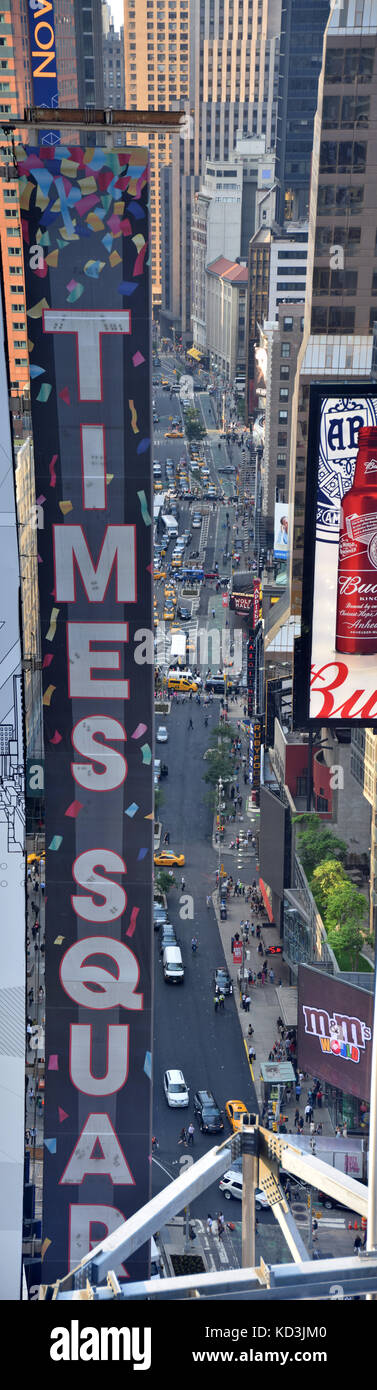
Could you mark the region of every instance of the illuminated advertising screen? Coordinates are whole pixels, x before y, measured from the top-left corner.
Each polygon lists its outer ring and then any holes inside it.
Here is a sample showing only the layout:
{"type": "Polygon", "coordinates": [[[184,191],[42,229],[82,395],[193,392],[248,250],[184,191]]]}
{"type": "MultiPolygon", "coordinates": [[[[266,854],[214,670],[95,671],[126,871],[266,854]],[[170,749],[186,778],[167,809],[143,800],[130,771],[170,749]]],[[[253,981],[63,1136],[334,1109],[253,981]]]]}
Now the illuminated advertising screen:
{"type": "Polygon", "coordinates": [[[373,994],[309,966],[300,965],[298,973],[298,1061],[300,1068],[348,1094],[364,1099],[369,1097],[372,1048],[373,994]]]}
{"type": "Polygon", "coordinates": [[[307,475],[303,597],[303,633],[307,634],[302,671],[306,698],[300,716],[314,723],[373,724],[377,719],[377,387],[369,383],[352,393],[352,385],[340,384],[333,388],[319,384],[311,385],[307,475]]]}
{"type": "Polygon", "coordinates": [[[249,617],[253,606],[253,596],[251,593],[243,592],[233,592],[230,597],[229,606],[238,615],[247,618],[249,617]]]}
{"type": "Polygon", "coordinates": [[[275,507],[274,530],[274,557],[277,559],[286,559],[290,550],[290,505],[285,503],[276,502],[275,507]]]}
{"type": "MultiPolygon", "coordinates": [[[[148,255],[148,159],[146,149],[57,146],[17,152],[24,244],[37,504],[44,509],[38,558],[42,645],[46,836],[46,1071],[43,1218],[43,1279],[47,1284],[78,1264],[84,1254],[148,1200],[150,1183],[151,1034],[151,919],[153,803],[153,661],[150,446],[150,311],[148,255]]],[[[145,1249],[129,1259],[123,1277],[143,1278],[147,1268],[145,1249]]]]}

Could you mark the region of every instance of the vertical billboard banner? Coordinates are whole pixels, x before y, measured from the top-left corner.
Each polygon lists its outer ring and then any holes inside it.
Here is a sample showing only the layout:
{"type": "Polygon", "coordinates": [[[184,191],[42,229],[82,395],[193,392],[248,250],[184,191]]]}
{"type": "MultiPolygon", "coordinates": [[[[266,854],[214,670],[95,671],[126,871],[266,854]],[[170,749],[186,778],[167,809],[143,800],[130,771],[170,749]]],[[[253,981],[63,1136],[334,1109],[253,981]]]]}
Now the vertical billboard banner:
{"type": "MultiPolygon", "coordinates": [[[[31,67],[34,105],[54,110],[58,107],[58,89],[54,7],[53,0],[28,0],[29,36],[30,41],[31,67]]],[[[43,133],[42,144],[54,145],[59,142],[59,134],[56,130],[43,133]]]]}
{"type": "Polygon", "coordinates": [[[275,505],[274,532],[274,557],[277,559],[286,559],[290,551],[290,508],[289,504],[278,502],[275,505]]]}
{"type": "MultiPolygon", "coordinates": [[[[151,1035],[151,914],[153,806],[153,636],[151,630],[150,333],[148,246],[148,151],[57,146],[53,154],[45,147],[18,152],[24,247],[37,502],[45,513],[38,554],[42,642],[46,828],[46,1090],[43,1221],[44,1279],[47,1283],[78,1263],[87,1251],[148,1200],[150,1171],[151,1035]]],[[[146,1272],[145,1248],[127,1261],[126,1276],[138,1278],[146,1272]]]]}
{"type": "Polygon", "coordinates": [[[9,399],[5,352],[2,303],[0,294],[0,404],[1,418],[0,497],[1,556],[2,578],[0,612],[0,736],[1,758],[0,797],[0,893],[1,915],[0,952],[0,1087],[1,1101],[0,1124],[0,1300],[20,1301],[22,1270],[22,1221],[24,1178],[25,1050],[25,811],[23,715],[20,622],[20,576],[14,483],[13,451],[9,415],[9,399]]]}
{"type": "Polygon", "coordinates": [[[312,721],[374,724],[377,719],[377,388],[369,383],[352,394],[349,384],[333,388],[318,383],[311,387],[304,564],[303,630],[309,633],[310,688],[307,692],[306,716],[312,721]]]}

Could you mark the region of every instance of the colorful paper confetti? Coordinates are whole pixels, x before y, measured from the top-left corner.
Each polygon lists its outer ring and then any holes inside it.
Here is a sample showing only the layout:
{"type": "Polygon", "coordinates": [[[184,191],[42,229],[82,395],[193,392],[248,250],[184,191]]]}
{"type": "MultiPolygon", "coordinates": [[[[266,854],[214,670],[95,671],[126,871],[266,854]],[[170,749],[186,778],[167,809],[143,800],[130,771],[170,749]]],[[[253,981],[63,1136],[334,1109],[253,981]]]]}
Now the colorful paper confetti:
{"type": "Polygon", "coordinates": [[[58,1071],[59,1069],[58,1058],[58,1054],[50,1054],[48,1061],[48,1070],[58,1071]]]}
{"type": "Polygon", "coordinates": [[[134,935],[135,930],[137,922],[137,918],[139,913],[139,907],[135,906],[132,910],[128,929],[126,931],[126,936],[131,937],[134,935]]]}
{"type": "Polygon", "coordinates": [[[62,741],[62,737],[60,733],[56,730],[53,736],[49,741],[51,744],[56,745],[62,741]]]}
{"type": "Polygon", "coordinates": [[[42,665],[42,669],[46,668],[51,664],[54,659],[53,654],[48,654],[44,656],[44,657],[42,665]]]}
{"type": "Polygon", "coordinates": [[[132,739],[138,739],[143,734],[147,731],[147,725],[143,723],[139,723],[134,731],[132,735],[132,739]]]}
{"type": "Polygon", "coordinates": [[[148,743],[146,743],[141,746],[142,758],[143,764],[149,765],[152,760],[152,754],[151,749],[148,743]]]}
{"type": "Polygon", "coordinates": [[[146,525],[151,525],[151,518],[149,513],[145,491],[142,490],[137,493],[140,502],[141,510],[142,517],[146,525]]]}
{"type": "Polygon", "coordinates": [[[128,808],[126,808],[125,813],[129,818],[133,818],[139,808],[137,803],[134,802],[130,804],[128,808]]]}
{"type": "Polygon", "coordinates": [[[59,946],[61,946],[62,945],[65,938],[61,935],[60,935],[55,938],[54,943],[55,944],[59,946]]]}
{"type": "Polygon", "coordinates": [[[77,800],[74,800],[68,807],[65,812],[65,816],[75,819],[83,808],[83,803],[81,803],[77,800]]]}
{"type": "Polygon", "coordinates": [[[60,835],[54,835],[48,847],[49,850],[56,852],[60,847],[64,838],[60,835]]]}
{"type": "Polygon", "coordinates": [[[68,1112],[65,1112],[59,1105],[58,1108],[58,1113],[59,1123],[63,1123],[65,1119],[69,1118],[68,1112]]]}
{"type": "Polygon", "coordinates": [[[56,632],[57,620],[59,612],[59,608],[53,607],[51,611],[50,620],[50,624],[48,630],[46,634],[46,640],[51,641],[54,639],[56,632]]]}
{"type": "Polygon", "coordinates": [[[140,365],[144,362],[145,362],[145,358],[141,352],[140,351],[136,351],[132,358],[133,364],[136,368],[140,365]]]}
{"type": "Polygon", "coordinates": [[[139,433],[139,430],[137,422],[137,412],[134,403],[133,399],[129,399],[129,405],[131,416],[131,426],[134,433],[139,433]]]}
{"type": "Polygon", "coordinates": [[[137,859],[138,862],[143,860],[147,855],[148,853],[148,849],[146,848],[140,848],[138,852],[137,859]]]}
{"type": "Polygon", "coordinates": [[[37,396],[36,400],[41,403],[46,403],[50,396],[52,389],[52,385],[48,383],[43,383],[37,396]]]}
{"type": "Polygon", "coordinates": [[[59,507],[63,515],[67,515],[73,508],[73,505],[71,501],[67,500],[67,501],[59,501],[59,507]]]}
{"type": "Polygon", "coordinates": [[[50,707],[52,697],[57,686],[50,684],[43,695],[42,702],[45,707],[50,707]]]}
{"type": "Polygon", "coordinates": [[[52,1154],[56,1154],[57,1142],[55,1137],[51,1139],[44,1139],[44,1145],[48,1151],[52,1154]]]}
{"type": "Polygon", "coordinates": [[[57,454],[53,456],[49,465],[50,483],[50,487],[55,487],[56,483],[56,476],[55,465],[59,456],[57,454]]]}
{"type": "Polygon", "coordinates": [[[150,1051],[146,1051],[143,1068],[144,1072],[148,1078],[151,1079],[152,1073],[152,1057],[150,1051]]]}

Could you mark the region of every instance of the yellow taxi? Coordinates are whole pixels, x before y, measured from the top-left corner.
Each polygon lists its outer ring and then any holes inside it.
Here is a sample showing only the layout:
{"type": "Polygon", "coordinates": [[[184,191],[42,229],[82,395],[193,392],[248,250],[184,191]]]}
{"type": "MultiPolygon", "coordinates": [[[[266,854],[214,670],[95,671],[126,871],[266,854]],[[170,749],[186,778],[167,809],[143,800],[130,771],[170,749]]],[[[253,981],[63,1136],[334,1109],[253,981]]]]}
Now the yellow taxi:
{"type": "Polygon", "coordinates": [[[166,571],[162,570],[155,570],[154,573],[154,580],[157,581],[162,579],[166,579],[166,571]]]}
{"type": "Polygon", "coordinates": [[[158,494],[162,492],[162,485],[161,481],[154,481],[153,488],[154,486],[154,493],[158,494]]]}
{"type": "Polygon", "coordinates": [[[175,690],[184,693],[190,693],[188,692],[196,693],[198,689],[197,683],[191,678],[186,676],[182,673],[176,671],[173,673],[169,673],[168,678],[168,690],[175,690]]]}
{"type": "Polygon", "coordinates": [[[234,1132],[236,1132],[242,1128],[244,1121],[243,1117],[249,1113],[247,1107],[242,1101],[236,1100],[229,1100],[224,1107],[231,1127],[234,1132]]]}
{"type": "Polygon", "coordinates": [[[165,378],[161,378],[161,385],[164,386],[169,386],[169,381],[165,378]]]}
{"type": "Polygon", "coordinates": [[[163,613],[164,621],[173,621],[175,614],[175,605],[169,606],[165,604],[163,613]]]}
{"type": "Polygon", "coordinates": [[[161,867],[170,868],[175,866],[182,867],[185,863],[185,856],[182,854],[176,854],[172,851],[168,850],[160,850],[159,852],[154,854],[154,865],[161,867]]]}
{"type": "Polygon", "coordinates": [[[164,586],[164,595],[165,599],[172,598],[174,601],[176,598],[176,590],[174,586],[169,582],[164,586]]]}
{"type": "Polygon", "coordinates": [[[178,430],[172,430],[165,432],[165,438],[183,438],[183,432],[178,430]]]}
{"type": "Polygon", "coordinates": [[[182,558],[180,557],[175,557],[177,558],[172,557],[171,564],[172,569],[178,569],[182,567],[182,558]]]}

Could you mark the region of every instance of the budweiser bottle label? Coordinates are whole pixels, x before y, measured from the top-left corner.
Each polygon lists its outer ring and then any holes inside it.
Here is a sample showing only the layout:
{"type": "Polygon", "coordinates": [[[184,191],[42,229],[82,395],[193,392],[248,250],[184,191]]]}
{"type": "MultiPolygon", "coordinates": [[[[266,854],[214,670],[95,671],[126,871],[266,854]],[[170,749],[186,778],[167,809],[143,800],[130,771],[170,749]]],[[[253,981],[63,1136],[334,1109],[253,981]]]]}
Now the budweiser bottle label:
{"type": "Polygon", "coordinates": [[[373,654],[377,652],[377,426],[360,427],[354,477],[352,485],[342,500],[340,519],[337,601],[336,636],[335,645],[337,652],[373,654]]]}

